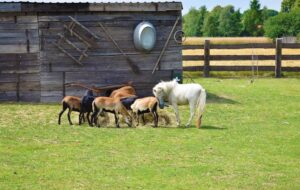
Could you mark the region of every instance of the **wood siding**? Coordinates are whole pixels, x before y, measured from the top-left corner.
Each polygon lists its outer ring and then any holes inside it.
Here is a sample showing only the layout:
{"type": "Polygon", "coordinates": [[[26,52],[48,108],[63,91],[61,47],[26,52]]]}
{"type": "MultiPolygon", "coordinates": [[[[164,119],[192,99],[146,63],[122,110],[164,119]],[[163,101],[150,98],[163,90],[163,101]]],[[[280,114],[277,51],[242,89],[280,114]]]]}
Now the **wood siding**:
{"type": "MultiPolygon", "coordinates": [[[[83,96],[84,89],[63,86],[65,83],[76,82],[84,83],[88,85],[101,86],[125,83],[132,80],[139,96],[151,95],[153,86],[161,80],[170,80],[175,72],[182,72],[182,45],[176,43],[172,37],[160,64],[159,70],[153,75],[151,73],[162,49],[177,18],[181,18],[175,30],[182,30],[181,11],[181,3],[142,3],[134,4],[122,3],[96,4],[80,3],[74,4],[56,3],[52,4],[42,3],[0,3],[0,101],[58,102],[66,95],[72,95],[83,96]],[[99,47],[92,47],[85,53],[89,56],[82,59],[82,67],[59,49],[54,44],[60,38],[58,34],[62,34],[73,44],[84,51],[85,45],[75,37],[70,35],[64,26],[69,24],[71,20],[70,15],[99,38],[95,41],[99,47]],[[149,21],[154,25],[157,31],[157,41],[153,50],[148,53],[139,52],[135,49],[133,41],[133,33],[136,26],[143,21],[149,21]],[[133,73],[126,60],[101,29],[99,22],[103,25],[120,47],[141,70],[140,74],[133,73]]],[[[68,43],[62,42],[61,47],[74,57],[79,58],[80,53],[68,43]]]]}
{"type": "MultiPolygon", "coordinates": [[[[49,13],[38,17],[40,38],[41,42],[41,61],[42,65],[41,70],[41,102],[57,102],[65,95],[73,95],[82,96],[84,89],[76,88],[64,88],[63,83],[80,82],[90,85],[101,86],[125,83],[132,80],[139,96],[151,95],[153,86],[161,80],[170,80],[172,77],[173,70],[182,70],[182,61],[181,46],[172,38],[168,47],[162,59],[160,70],[152,76],[151,72],[176,19],[181,13],[177,11],[172,12],[133,12],[126,12],[110,14],[104,13],[82,13],[61,15],[57,15],[49,13]],[[82,49],[86,46],[76,38],[69,35],[64,28],[64,24],[69,24],[70,20],[67,16],[72,16],[99,37],[98,43],[99,48],[92,48],[87,52],[88,56],[82,60],[83,66],[78,65],[57,48],[53,43],[58,40],[58,33],[64,34],[73,44],[82,49]],[[157,31],[157,42],[153,50],[149,53],[143,53],[136,50],[133,43],[133,30],[143,19],[153,23],[157,31]],[[133,73],[127,63],[127,61],[106,36],[98,24],[100,21],[125,53],[126,52],[130,58],[141,70],[141,74],[137,75],[133,73]]],[[[62,43],[62,47],[68,51],[73,56],[78,58],[79,54],[73,47],[66,43],[62,43]]],[[[181,20],[176,29],[181,30],[181,20]]]]}
{"type": "Polygon", "coordinates": [[[40,101],[40,72],[39,49],[39,43],[38,28],[37,15],[28,15],[0,13],[0,100],[17,101],[29,101],[36,102],[40,101]]]}

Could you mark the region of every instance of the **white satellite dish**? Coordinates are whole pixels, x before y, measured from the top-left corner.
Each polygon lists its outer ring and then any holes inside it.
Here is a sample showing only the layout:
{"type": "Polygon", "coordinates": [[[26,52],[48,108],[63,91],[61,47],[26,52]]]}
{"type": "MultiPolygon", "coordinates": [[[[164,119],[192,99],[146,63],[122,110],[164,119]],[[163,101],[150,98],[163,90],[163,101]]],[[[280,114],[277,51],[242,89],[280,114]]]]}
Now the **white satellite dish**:
{"type": "Polygon", "coordinates": [[[154,48],[156,41],[156,31],[153,25],[149,22],[146,22],[144,21],[137,25],[137,26],[134,31],[134,44],[137,49],[141,51],[149,52],[150,51],[154,48]]]}

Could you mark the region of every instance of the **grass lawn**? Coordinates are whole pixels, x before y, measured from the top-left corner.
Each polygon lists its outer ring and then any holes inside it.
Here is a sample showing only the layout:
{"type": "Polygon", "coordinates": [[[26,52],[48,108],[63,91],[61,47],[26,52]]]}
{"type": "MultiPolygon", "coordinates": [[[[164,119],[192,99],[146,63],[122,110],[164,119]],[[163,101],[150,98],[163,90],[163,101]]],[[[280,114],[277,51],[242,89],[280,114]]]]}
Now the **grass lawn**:
{"type": "MultiPolygon", "coordinates": [[[[162,126],[156,129],[149,126],[134,128],[125,128],[117,129],[113,127],[91,128],[86,125],[82,126],[68,126],[66,115],[63,115],[63,125],[57,126],[57,116],[61,108],[60,105],[4,103],[0,103],[0,189],[140,189],[279,189],[300,189],[300,79],[260,79],[251,84],[248,79],[209,79],[199,78],[195,80],[202,84],[209,93],[208,103],[204,118],[202,129],[190,128],[181,128],[162,126]]],[[[187,107],[180,107],[181,118],[186,123],[189,113],[187,107]]],[[[77,119],[74,113],[73,122],[78,123],[77,119]]]]}

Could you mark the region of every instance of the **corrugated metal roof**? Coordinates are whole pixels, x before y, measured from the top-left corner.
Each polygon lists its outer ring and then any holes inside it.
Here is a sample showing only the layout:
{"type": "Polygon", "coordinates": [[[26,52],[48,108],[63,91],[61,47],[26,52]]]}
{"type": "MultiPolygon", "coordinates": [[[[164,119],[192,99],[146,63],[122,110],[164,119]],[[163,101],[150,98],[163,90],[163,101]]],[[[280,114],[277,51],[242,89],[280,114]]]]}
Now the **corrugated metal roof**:
{"type": "Polygon", "coordinates": [[[171,2],[181,2],[181,0],[175,0],[177,1],[171,0],[8,0],[6,1],[0,0],[0,4],[1,2],[10,3],[48,3],[155,3],[160,2],[158,3],[171,2]]]}

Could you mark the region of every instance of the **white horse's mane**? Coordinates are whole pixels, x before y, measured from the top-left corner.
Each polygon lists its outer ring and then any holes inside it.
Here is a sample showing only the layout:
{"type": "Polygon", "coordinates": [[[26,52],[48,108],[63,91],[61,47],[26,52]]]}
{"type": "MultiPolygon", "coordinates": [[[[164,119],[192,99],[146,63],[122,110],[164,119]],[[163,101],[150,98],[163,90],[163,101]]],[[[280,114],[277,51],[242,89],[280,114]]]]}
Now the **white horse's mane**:
{"type": "Polygon", "coordinates": [[[171,89],[170,88],[176,87],[174,86],[178,85],[178,83],[176,79],[174,79],[170,81],[162,81],[156,85],[156,87],[164,89],[165,92],[167,92],[171,89]]]}

